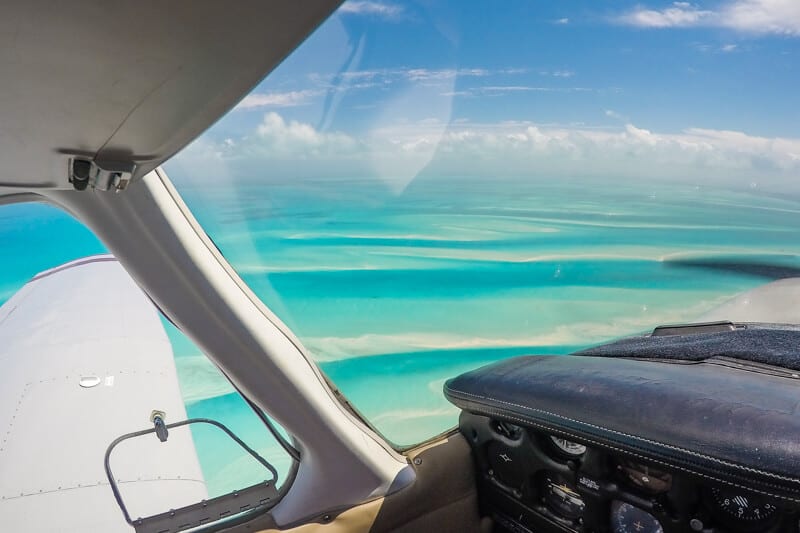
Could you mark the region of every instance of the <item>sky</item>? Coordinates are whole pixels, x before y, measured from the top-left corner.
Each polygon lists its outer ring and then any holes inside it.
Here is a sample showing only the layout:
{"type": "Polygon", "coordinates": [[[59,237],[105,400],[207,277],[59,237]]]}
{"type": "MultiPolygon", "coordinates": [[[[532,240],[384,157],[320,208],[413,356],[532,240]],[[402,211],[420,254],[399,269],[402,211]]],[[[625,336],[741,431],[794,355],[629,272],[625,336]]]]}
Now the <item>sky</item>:
{"type": "Polygon", "coordinates": [[[414,179],[426,176],[550,178],[559,177],[646,178],[769,188],[800,186],[800,0],[720,0],[703,2],[480,0],[349,0],[231,112],[178,157],[177,173],[197,179],[224,171],[231,175],[298,177],[367,176],[394,182],[400,190],[414,179]]]}

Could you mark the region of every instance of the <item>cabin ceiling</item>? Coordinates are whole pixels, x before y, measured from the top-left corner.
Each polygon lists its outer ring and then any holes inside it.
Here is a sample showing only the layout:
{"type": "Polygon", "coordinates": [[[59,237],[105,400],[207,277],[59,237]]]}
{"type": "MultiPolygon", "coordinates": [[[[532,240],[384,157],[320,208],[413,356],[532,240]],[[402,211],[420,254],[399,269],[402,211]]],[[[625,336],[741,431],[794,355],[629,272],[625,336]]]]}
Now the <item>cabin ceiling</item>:
{"type": "Polygon", "coordinates": [[[338,6],[342,0],[238,0],[234,2],[199,0],[82,0],[71,2],[32,0],[3,2],[0,28],[0,196],[40,189],[71,188],[66,171],[71,153],[102,161],[135,161],[139,177],[184,147],[236,104],[338,6]]]}

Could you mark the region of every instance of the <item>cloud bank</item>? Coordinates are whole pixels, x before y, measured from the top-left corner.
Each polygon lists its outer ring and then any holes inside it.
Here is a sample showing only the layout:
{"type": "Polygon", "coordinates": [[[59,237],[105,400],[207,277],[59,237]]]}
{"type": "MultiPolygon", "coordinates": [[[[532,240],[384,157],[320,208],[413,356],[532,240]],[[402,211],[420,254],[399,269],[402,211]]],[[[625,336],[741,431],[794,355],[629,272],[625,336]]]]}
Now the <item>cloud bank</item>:
{"type": "Polygon", "coordinates": [[[443,124],[434,119],[384,125],[357,136],[343,132],[319,131],[309,124],[286,120],[277,112],[267,112],[256,129],[248,136],[216,143],[202,137],[179,158],[197,161],[197,167],[215,168],[201,162],[210,158],[227,167],[245,165],[248,174],[274,173],[278,177],[364,177],[406,183],[419,176],[548,178],[562,176],[686,180],[696,183],[713,182],[797,187],[800,176],[800,139],[759,137],[736,131],[690,128],[677,133],[659,133],[627,123],[614,128],[592,128],[585,126],[545,125],[526,122],[474,123],[466,121],[443,124]]]}

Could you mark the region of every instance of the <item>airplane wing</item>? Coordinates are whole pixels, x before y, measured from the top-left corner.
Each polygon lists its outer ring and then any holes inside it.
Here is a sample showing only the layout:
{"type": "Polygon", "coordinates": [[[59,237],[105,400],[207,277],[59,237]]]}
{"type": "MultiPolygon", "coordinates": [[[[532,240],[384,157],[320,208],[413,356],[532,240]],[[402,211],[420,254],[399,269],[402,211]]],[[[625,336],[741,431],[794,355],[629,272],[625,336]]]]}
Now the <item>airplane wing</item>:
{"type": "MultiPolygon", "coordinates": [[[[149,417],[153,410],[165,411],[168,423],[187,418],[179,387],[171,345],[154,306],[112,256],[96,256],[72,262],[37,275],[0,308],[0,506],[0,514],[8,531],[131,531],[115,501],[104,468],[104,455],[109,444],[122,434],[152,427],[149,417]]],[[[163,444],[152,434],[122,443],[111,457],[111,466],[132,517],[150,515],[207,498],[207,491],[189,430],[182,427],[170,432],[169,441],[163,444]]]]}

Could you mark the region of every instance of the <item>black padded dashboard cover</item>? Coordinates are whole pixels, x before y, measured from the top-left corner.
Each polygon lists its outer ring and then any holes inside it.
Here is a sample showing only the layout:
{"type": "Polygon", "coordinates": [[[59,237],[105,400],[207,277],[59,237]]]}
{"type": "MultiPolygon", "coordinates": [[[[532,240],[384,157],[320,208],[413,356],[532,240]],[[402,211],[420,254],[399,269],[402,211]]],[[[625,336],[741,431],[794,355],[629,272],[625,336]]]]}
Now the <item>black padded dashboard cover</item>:
{"type": "Polygon", "coordinates": [[[747,489],[788,502],[800,503],[800,380],[789,373],[770,372],[725,360],[686,361],[582,356],[524,356],[501,361],[461,375],[446,382],[444,392],[449,401],[466,411],[545,431],[631,458],[644,460],[688,473],[712,485],[725,485],[747,489]]]}
{"type": "Polygon", "coordinates": [[[586,355],[610,357],[645,357],[665,359],[690,360],[694,361],[723,356],[796,370],[800,370],[800,327],[793,325],[771,324],[739,323],[730,325],[734,330],[710,333],[660,336],[648,335],[624,338],[577,352],[576,355],[586,355]]]}

